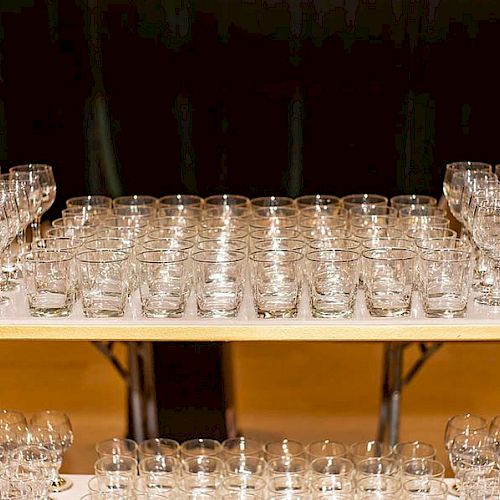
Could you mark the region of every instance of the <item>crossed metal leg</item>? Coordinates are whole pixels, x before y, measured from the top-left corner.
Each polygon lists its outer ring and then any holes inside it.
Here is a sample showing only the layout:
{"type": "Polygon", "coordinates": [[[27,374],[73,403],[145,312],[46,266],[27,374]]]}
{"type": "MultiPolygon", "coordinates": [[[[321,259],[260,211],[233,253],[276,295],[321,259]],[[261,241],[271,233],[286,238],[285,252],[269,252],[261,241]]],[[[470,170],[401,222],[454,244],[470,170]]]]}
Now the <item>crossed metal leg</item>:
{"type": "Polygon", "coordinates": [[[97,349],[108,358],[123,379],[127,383],[129,392],[130,424],[131,437],[138,442],[151,438],[158,437],[158,421],[155,382],[153,349],[152,342],[126,342],[128,350],[128,368],[124,367],[113,351],[114,342],[93,342],[97,349]]]}
{"type": "Polygon", "coordinates": [[[409,342],[389,342],[384,344],[384,346],[381,399],[377,437],[378,441],[387,441],[391,447],[399,441],[399,436],[401,405],[401,398],[403,389],[414,377],[430,357],[442,346],[442,342],[426,343],[418,343],[420,351],[420,357],[404,375],[404,350],[413,343],[409,342]]]}
{"type": "MultiPolygon", "coordinates": [[[[132,438],[139,442],[149,438],[158,437],[158,421],[155,382],[153,347],[152,342],[127,342],[128,352],[128,368],[124,367],[113,351],[114,342],[93,342],[97,349],[107,357],[127,384],[129,389],[130,423],[132,438]]],[[[381,398],[377,436],[377,440],[386,441],[392,446],[398,442],[399,438],[401,399],[403,389],[414,377],[430,357],[442,346],[442,342],[426,343],[418,343],[421,354],[419,358],[404,375],[404,351],[412,342],[389,342],[384,344],[381,398]]]]}

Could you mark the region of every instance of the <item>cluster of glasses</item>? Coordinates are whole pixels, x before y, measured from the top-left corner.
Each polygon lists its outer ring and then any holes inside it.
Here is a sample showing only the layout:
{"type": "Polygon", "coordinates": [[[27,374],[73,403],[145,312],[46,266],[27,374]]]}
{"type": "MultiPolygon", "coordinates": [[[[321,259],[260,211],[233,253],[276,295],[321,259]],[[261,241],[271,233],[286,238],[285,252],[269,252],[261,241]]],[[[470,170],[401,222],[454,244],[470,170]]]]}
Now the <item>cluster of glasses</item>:
{"type": "Polygon", "coordinates": [[[238,316],[247,283],[259,318],[292,318],[297,316],[301,295],[308,294],[312,317],[318,318],[348,318],[353,315],[359,286],[364,287],[368,311],[375,316],[406,316],[411,310],[413,289],[419,289],[427,317],[461,317],[466,309],[471,278],[471,246],[448,227],[449,221],[433,196],[402,195],[391,198],[373,194],[338,197],[326,195],[303,196],[295,199],[275,196],[250,199],[237,195],[214,195],[204,199],[193,195],[175,195],[159,198],[143,195],[125,196],[112,199],[106,196],[92,195],[68,199],[61,218],[54,220],[42,239],[34,241],[23,259],[23,272],[29,309],[33,316],[68,316],[79,297],[86,317],[118,317],[123,315],[132,294],[138,289],[144,317],[182,318],[192,289],[196,299],[198,317],[231,318],[238,316]]]}
{"type": "Polygon", "coordinates": [[[462,224],[463,239],[469,241],[478,256],[476,270],[478,280],[473,289],[481,293],[474,299],[479,304],[490,306],[500,306],[500,236],[497,227],[500,220],[500,184],[498,180],[500,165],[495,166],[494,171],[492,165],[478,162],[460,162],[447,165],[443,188],[444,193],[454,217],[462,224]]]}
{"type": "Polygon", "coordinates": [[[329,440],[317,441],[305,446],[300,442],[287,439],[263,444],[254,440],[240,437],[226,440],[222,444],[212,439],[192,439],[180,445],[175,440],[159,438],[148,440],[138,445],[132,440],[116,438],[98,443],[96,447],[98,459],[95,464],[95,474],[88,483],[89,491],[81,500],[127,499],[142,495],[152,495],[144,498],[207,499],[241,500],[245,499],[292,500],[341,499],[345,500],[394,499],[443,500],[447,499],[448,489],[444,480],[444,466],[435,459],[436,449],[430,444],[416,441],[399,443],[392,448],[383,443],[375,441],[357,442],[348,447],[342,443],[329,440]]]}
{"type": "Polygon", "coordinates": [[[59,475],[64,453],[70,448],[73,442],[73,433],[70,421],[66,414],[53,410],[48,410],[34,413],[28,421],[21,412],[9,410],[0,410],[0,499],[33,500],[49,500],[49,493],[63,491],[71,487],[71,482],[59,475]]]}
{"type": "Polygon", "coordinates": [[[496,500],[500,499],[500,414],[489,421],[481,416],[470,414],[454,415],[448,420],[445,431],[445,447],[448,453],[450,464],[455,476],[455,483],[453,487],[454,494],[465,500],[480,500],[485,499],[496,500]]]}
{"type": "MultiPolygon", "coordinates": [[[[19,287],[15,279],[18,274],[18,256],[23,253],[26,246],[26,232],[31,223],[33,240],[40,239],[40,221],[42,216],[53,204],[56,194],[56,186],[51,166],[42,164],[27,164],[13,167],[9,169],[9,173],[0,174],[0,263],[2,270],[2,279],[0,283],[0,291],[7,292],[14,291],[19,287]],[[17,243],[13,244],[16,239],[17,243]]],[[[10,305],[10,299],[6,296],[0,296],[0,306],[10,305]]]]}

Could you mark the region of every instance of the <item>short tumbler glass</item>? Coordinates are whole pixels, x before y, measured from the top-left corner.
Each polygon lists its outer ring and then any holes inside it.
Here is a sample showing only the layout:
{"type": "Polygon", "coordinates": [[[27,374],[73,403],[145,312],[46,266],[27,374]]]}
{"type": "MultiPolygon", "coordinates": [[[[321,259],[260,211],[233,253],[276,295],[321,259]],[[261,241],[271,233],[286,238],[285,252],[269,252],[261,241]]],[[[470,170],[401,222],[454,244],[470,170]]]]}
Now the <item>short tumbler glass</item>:
{"type": "Polygon", "coordinates": [[[373,316],[386,317],[405,316],[410,315],[416,253],[412,250],[396,248],[382,248],[363,251],[363,265],[366,303],[370,314],[373,316]]]}

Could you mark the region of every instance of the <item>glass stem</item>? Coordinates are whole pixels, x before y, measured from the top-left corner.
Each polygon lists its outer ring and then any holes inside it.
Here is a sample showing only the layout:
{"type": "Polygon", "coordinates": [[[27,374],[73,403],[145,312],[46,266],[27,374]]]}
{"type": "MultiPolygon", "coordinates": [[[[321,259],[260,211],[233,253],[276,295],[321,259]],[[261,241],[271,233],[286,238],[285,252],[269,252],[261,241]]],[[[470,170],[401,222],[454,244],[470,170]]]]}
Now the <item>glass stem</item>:
{"type": "Polygon", "coordinates": [[[32,230],[32,242],[40,241],[41,237],[41,225],[40,227],[41,220],[41,216],[36,216],[32,222],[31,226],[32,230]]]}

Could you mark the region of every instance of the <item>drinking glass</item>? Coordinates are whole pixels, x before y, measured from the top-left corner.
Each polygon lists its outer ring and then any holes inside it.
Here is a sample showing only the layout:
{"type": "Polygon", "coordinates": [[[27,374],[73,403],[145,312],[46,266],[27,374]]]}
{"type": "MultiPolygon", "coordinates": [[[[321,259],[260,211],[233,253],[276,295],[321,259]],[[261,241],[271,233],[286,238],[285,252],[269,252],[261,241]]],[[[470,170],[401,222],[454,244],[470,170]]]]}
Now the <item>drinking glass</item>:
{"type": "Polygon", "coordinates": [[[84,208],[88,210],[92,210],[94,208],[99,208],[112,209],[112,200],[110,197],[101,195],[87,195],[83,196],[73,197],[66,200],[66,206],[69,208],[73,207],[77,207],[84,208]]]}
{"type": "Polygon", "coordinates": [[[122,438],[113,438],[98,442],[96,445],[96,451],[98,458],[102,458],[108,456],[113,456],[115,455],[133,458],[136,459],[138,452],[138,446],[136,442],[130,439],[122,438]]]}
{"type": "Polygon", "coordinates": [[[138,254],[136,258],[139,265],[139,287],[141,302],[142,314],[147,317],[177,318],[183,315],[187,298],[189,294],[190,276],[188,254],[183,251],[146,251],[138,254]]]}
{"type": "Polygon", "coordinates": [[[388,203],[388,198],[384,196],[376,194],[352,194],[342,197],[341,200],[342,206],[347,209],[361,205],[377,205],[386,206],[388,203]]]}
{"type": "Polygon", "coordinates": [[[466,414],[461,414],[450,417],[448,420],[445,428],[444,443],[446,451],[449,452],[452,443],[455,437],[460,434],[465,433],[484,432],[485,434],[488,430],[488,423],[483,417],[468,413],[466,414]]]}
{"type": "Polygon", "coordinates": [[[248,457],[252,456],[256,457],[260,457],[262,451],[262,447],[261,442],[241,436],[239,437],[226,439],[222,444],[223,455],[227,458],[238,456],[244,456],[248,457]]]}
{"type": "Polygon", "coordinates": [[[56,196],[56,185],[52,167],[44,164],[27,164],[9,168],[9,172],[14,178],[17,172],[35,174],[39,180],[41,192],[41,205],[40,210],[38,210],[32,226],[33,232],[33,239],[36,240],[41,238],[40,225],[42,215],[52,206],[56,196]]]}
{"type": "MultiPolygon", "coordinates": [[[[4,206],[0,205],[0,254],[4,253],[16,235],[15,231],[13,231],[13,227],[10,218],[13,216],[8,214],[4,206]]],[[[6,296],[0,296],[0,307],[7,306],[11,303],[11,299],[6,296]]]]}
{"type": "Polygon", "coordinates": [[[403,481],[417,477],[444,478],[445,468],[443,464],[436,460],[428,458],[413,458],[403,461],[401,468],[401,470],[403,481]]]}
{"type": "Polygon", "coordinates": [[[220,443],[216,440],[204,438],[198,438],[185,441],[181,444],[180,451],[182,457],[187,458],[201,456],[216,456],[220,455],[222,451],[222,447],[220,443]]]}
{"type": "Polygon", "coordinates": [[[490,259],[493,276],[493,282],[491,288],[482,296],[476,298],[476,302],[484,305],[493,306],[500,306],[500,234],[497,228],[500,221],[500,198],[481,201],[476,207],[473,218],[472,225],[472,237],[474,242],[486,255],[490,259]]]}
{"type": "Polygon", "coordinates": [[[385,443],[379,441],[375,441],[361,441],[353,443],[350,448],[349,453],[351,459],[355,464],[367,458],[375,457],[379,457],[386,458],[392,456],[392,449],[385,443]]]}
{"type": "Polygon", "coordinates": [[[181,476],[180,481],[182,489],[189,491],[194,491],[204,493],[210,493],[216,491],[223,478],[224,470],[224,463],[218,458],[214,456],[201,455],[193,457],[184,458],[182,463],[181,476]]]}
{"type": "Polygon", "coordinates": [[[186,194],[176,194],[174,195],[167,195],[160,198],[159,197],[158,204],[159,207],[190,208],[203,207],[204,202],[203,198],[196,195],[186,194]]]}
{"type": "Polygon", "coordinates": [[[330,457],[328,458],[336,457],[341,458],[346,457],[347,453],[347,447],[343,443],[328,439],[324,439],[326,440],[312,442],[308,444],[306,448],[308,457],[311,461],[317,458],[321,458],[330,457]]]}
{"type": "Polygon", "coordinates": [[[426,478],[416,478],[403,482],[403,493],[405,494],[405,498],[409,500],[447,500],[448,496],[448,486],[442,479],[432,478],[424,477],[426,478]]]}
{"type": "Polygon", "coordinates": [[[21,446],[28,444],[29,438],[27,423],[23,414],[16,411],[3,409],[5,410],[0,410],[0,449],[8,453],[21,446]]]}
{"type": "Polygon", "coordinates": [[[204,199],[205,208],[225,206],[234,207],[241,207],[248,208],[250,201],[246,196],[231,194],[223,194],[219,195],[212,195],[204,199]]]}
{"type": "Polygon", "coordinates": [[[390,198],[390,205],[398,210],[410,206],[437,206],[437,199],[434,197],[426,195],[409,194],[407,195],[401,195],[395,196],[390,198]]]}
{"type": "Polygon", "coordinates": [[[371,474],[357,479],[356,484],[356,488],[358,495],[358,499],[373,498],[396,498],[401,499],[401,495],[399,494],[401,487],[401,482],[398,478],[391,476],[379,474],[371,474]],[[393,497],[386,497],[387,494],[395,496],[393,497]],[[366,495],[370,495],[368,494],[376,495],[372,497],[366,495]]]}
{"type": "Polygon", "coordinates": [[[148,456],[141,459],[139,463],[139,473],[141,476],[152,477],[168,477],[175,480],[179,470],[179,463],[177,458],[173,456],[155,455],[153,456],[148,456]]]}
{"type": "Polygon", "coordinates": [[[436,455],[436,449],[432,444],[419,441],[410,441],[406,442],[399,442],[393,446],[393,456],[398,460],[400,464],[412,459],[434,459],[436,455]]]}
{"type": "Polygon", "coordinates": [[[347,318],[352,317],[354,309],[359,278],[359,260],[360,254],[354,251],[342,250],[319,250],[306,253],[306,270],[309,286],[311,311],[314,318],[347,318]]]}
{"type": "Polygon", "coordinates": [[[195,290],[196,294],[198,315],[205,318],[232,318],[238,315],[243,294],[245,260],[246,256],[243,252],[222,250],[220,251],[201,251],[193,253],[192,258],[194,262],[195,290]]]}
{"type": "Polygon", "coordinates": [[[252,210],[262,207],[277,207],[294,206],[295,204],[293,199],[289,197],[281,196],[268,196],[264,197],[259,197],[250,199],[250,202],[252,210]]]}
{"type": "Polygon", "coordinates": [[[114,198],[112,204],[113,204],[113,208],[121,206],[146,206],[156,208],[159,199],[149,195],[128,195],[114,198]]]}
{"type": "Polygon", "coordinates": [[[85,251],[76,255],[79,279],[79,283],[84,315],[89,318],[120,317],[124,315],[125,308],[129,287],[129,270],[128,266],[129,256],[126,252],[104,250],[98,251],[85,251]]]}
{"type": "Polygon", "coordinates": [[[489,428],[489,434],[492,441],[492,445],[500,456],[500,415],[496,415],[498,416],[493,417],[490,423],[489,428]]]}
{"type": "Polygon", "coordinates": [[[137,478],[134,483],[134,494],[135,492],[134,500],[137,500],[137,496],[142,496],[149,500],[156,497],[156,495],[160,495],[160,498],[175,498],[177,487],[176,480],[173,476],[169,475],[154,473],[149,473],[151,474],[142,475],[137,478]]]}
{"type": "Polygon", "coordinates": [[[447,318],[454,317],[463,317],[466,311],[473,271],[470,252],[447,249],[435,249],[426,251],[420,252],[418,269],[421,282],[421,293],[424,310],[427,317],[443,317],[447,318]]]}
{"type": "Polygon", "coordinates": [[[305,195],[295,198],[295,203],[298,208],[301,209],[309,207],[328,206],[335,206],[340,205],[340,198],[333,195],[319,194],[313,195],[305,195]]]}
{"type": "Polygon", "coordinates": [[[398,211],[398,215],[401,217],[413,216],[411,217],[420,216],[446,216],[446,213],[444,209],[435,206],[429,205],[411,205],[400,208],[398,211]]]}
{"type": "Polygon", "coordinates": [[[303,255],[295,251],[271,250],[273,251],[258,251],[250,254],[251,265],[250,269],[255,307],[258,318],[293,318],[297,316],[301,287],[301,271],[300,267],[303,255]]]}
{"type": "MultiPolygon", "coordinates": [[[[30,421],[30,427],[31,433],[34,426],[45,427],[50,431],[56,433],[56,439],[52,439],[54,446],[61,446],[61,465],[62,463],[62,455],[72,446],[74,437],[71,423],[69,418],[65,413],[55,410],[45,410],[32,414],[30,421]]],[[[62,478],[59,474],[59,468],[52,484],[52,491],[64,491],[70,488],[72,484],[70,480],[62,478]]]]}
{"type": "Polygon", "coordinates": [[[358,480],[364,477],[373,475],[391,477],[398,477],[399,479],[400,471],[397,460],[393,458],[371,457],[357,462],[355,468],[356,477],[358,480]]]}
{"type": "Polygon", "coordinates": [[[226,455],[225,460],[227,475],[239,475],[260,476],[264,476],[266,469],[266,463],[264,459],[253,455],[226,455]]]}
{"type": "Polygon", "coordinates": [[[367,305],[370,315],[382,317],[407,316],[410,314],[416,252],[412,250],[393,248],[383,248],[363,251],[363,278],[365,286],[365,294],[367,305]]]}
{"type": "Polygon", "coordinates": [[[222,496],[222,499],[224,494],[235,493],[239,493],[237,498],[242,499],[247,498],[247,494],[253,494],[262,499],[266,488],[266,481],[262,478],[257,476],[239,475],[232,475],[223,479],[219,487],[218,496],[222,496]]]}
{"type": "Polygon", "coordinates": [[[131,494],[137,475],[137,461],[133,458],[127,456],[117,455],[109,455],[101,457],[95,462],[94,467],[100,492],[111,492],[118,493],[125,497],[131,494]]]}
{"type": "Polygon", "coordinates": [[[283,474],[270,477],[268,480],[268,490],[273,495],[279,494],[284,496],[283,498],[295,499],[297,494],[303,494],[305,499],[305,495],[308,494],[308,481],[304,474],[283,474]]]}
{"type": "Polygon", "coordinates": [[[141,460],[149,457],[156,457],[160,456],[165,457],[178,457],[180,452],[180,446],[178,442],[172,439],[160,438],[152,438],[144,441],[140,443],[138,449],[139,457],[141,460]]]}
{"type": "Polygon", "coordinates": [[[267,460],[270,460],[274,458],[285,457],[305,457],[305,447],[301,442],[285,438],[281,440],[277,441],[273,441],[267,442],[264,446],[264,454],[267,460]]]}
{"type": "Polygon", "coordinates": [[[73,264],[73,253],[66,251],[56,251],[45,249],[41,249],[25,254],[25,278],[26,294],[30,315],[37,317],[67,317],[71,312],[75,295],[75,285],[71,274],[74,270],[73,264]]]}

